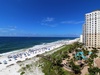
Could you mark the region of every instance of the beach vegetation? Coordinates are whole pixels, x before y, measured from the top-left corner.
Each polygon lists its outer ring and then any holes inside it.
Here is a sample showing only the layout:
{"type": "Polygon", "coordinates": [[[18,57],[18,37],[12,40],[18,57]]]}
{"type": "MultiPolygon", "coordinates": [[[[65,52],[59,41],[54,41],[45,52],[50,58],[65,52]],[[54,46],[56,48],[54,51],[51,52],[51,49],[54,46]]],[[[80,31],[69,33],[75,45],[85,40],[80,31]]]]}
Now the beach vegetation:
{"type": "Polygon", "coordinates": [[[100,69],[97,67],[91,67],[93,68],[88,68],[89,74],[90,75],[99,75],[100,71],[100,69]]]}
{"type": "Polygon", "coordinates": [[[63,48],[56,52],[55,52],[52,54],[48,56],[40,56],[42,57],[41,60],[43,61],[44,65],[42,66],[42,70],[45,74],[46,75],[74,75],[74,73],[72,72],[67,71],[63,69],[63,65],[61,63],[63,59],[70,58],[70,56],[66,54],[70,52],[68,51],[71,46],[69,44],[68,46],[64,46],[63,48]]]}
{"type": "Polygon", "coordinates": [[[81,74],[81,70],[83,70],[83,68],[89,66],[88,70],[87,68],[88,74],[89,75],[93,75],[92,73],[95,68],[96,72],[94,75],[97,75],[95,74],[99,73],[99,69],[95,67],[94,66],[94,59],[98,57],[97,55],[98,51],[96,48],[92,48],[92,50],[88,50],[88,49],[84,47],[84,44],[77,42],[74,43],[69,45],[66,45],[61,49],[57,51],[50,55],[43,56],[43,55],[39,57],[43,57],[41,59],[44,64],[42,66],[42,70],[45,74],[46,75],[79,75],[81,74]],[[65,63],[62,64],[62,63],[64,59],[65,63]],[[76,54],[78,53],[79,53],[77,57],[76,54]],[[67,69],[69,70],[66,70],[67,69]]]}
{"type": "MultiPolygon", "coordinates": [[[[74,43],[69,45],[65,45],[59,49],[59,50],[52,53],[49,53],[45,55],[46,54],[40,54],[36,56],[40,58],[38,67],[41,67],[42,71],[45,75],[81,75],[82,73],[82,69],[83,71],[84,67],[88,67],[87,69],[88,73],[86,72],[87,75],[95,75],[99,73],[100,73],[100,69],[99,68],[94,66],[94,59],[98,57],[97,55],[98,51],[96,48],[91,48],[93,49],[89,51],[88,49],[84,47],[84,44],[77,42],[74,43]]],[[[25,71],[26,72],[28,73],[33,71],[32,68],[33,70],[32,64],[28,64],[26,65],[23,67],[22,67],[21,71],[22,69],[21,73],[25,71]]],[[[37,62],[36,64],[38,64],[37,62]]]]}
{"type": "Polygon", "coordinates": [[[26,72],[21,72],[20,75],[24,75],[25,73],[26,72]]]}

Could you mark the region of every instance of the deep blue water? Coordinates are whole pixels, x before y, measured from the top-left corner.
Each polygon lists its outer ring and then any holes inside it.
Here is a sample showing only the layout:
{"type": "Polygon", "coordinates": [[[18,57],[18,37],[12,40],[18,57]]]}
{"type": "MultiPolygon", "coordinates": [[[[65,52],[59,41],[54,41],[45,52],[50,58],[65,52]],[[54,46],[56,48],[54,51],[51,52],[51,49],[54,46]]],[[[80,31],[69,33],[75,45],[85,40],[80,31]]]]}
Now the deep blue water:
{"type": "Polygon", "coordinates": [[[60,40],[64,40],[67,39],[65,40],[70,39],[74,39],[77,37],[0,37],[0,54],[3,53],[17,50],[25,48],[33,47],[35,45],[43,44],[44,43],[48,43],[60,40]]]}

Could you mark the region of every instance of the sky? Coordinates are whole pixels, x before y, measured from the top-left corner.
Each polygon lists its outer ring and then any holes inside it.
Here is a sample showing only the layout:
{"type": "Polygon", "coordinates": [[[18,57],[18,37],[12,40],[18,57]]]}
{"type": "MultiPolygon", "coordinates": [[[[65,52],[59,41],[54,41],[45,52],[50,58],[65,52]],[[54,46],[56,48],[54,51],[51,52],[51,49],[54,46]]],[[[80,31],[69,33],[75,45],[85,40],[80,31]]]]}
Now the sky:
{"type": "Polygon", "coordinates": [[[100,9],[100,0],[0,0],[0,36],[24,36],[41,37],[77,37],[75,36],[79,37],[82,33],[82,27],[85,21],[85,14],[91,12],[95,10],[100,9]]]}

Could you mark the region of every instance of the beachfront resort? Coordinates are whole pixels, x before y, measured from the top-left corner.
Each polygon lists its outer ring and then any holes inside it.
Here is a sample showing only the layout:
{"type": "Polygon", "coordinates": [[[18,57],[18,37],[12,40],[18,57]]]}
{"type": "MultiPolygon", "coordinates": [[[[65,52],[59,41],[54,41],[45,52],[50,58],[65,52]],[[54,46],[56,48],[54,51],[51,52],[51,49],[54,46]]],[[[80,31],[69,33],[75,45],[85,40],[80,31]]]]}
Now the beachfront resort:
{"type": "Polygon", "coordinates": [[[83,36],[82,34],[80,38],[77,38],[73,40],[62,40],[50,43],[39,45],[34,46],[34,47],[19,51],[10,52],[2,54],[0,54],[0,75],[36,75],[100,75],[100,49],[99,51],[100,45],[100,39],[99,41],[100,36],[99,35],[100,29],[99,24],[100,26],[100,19],[99,21],[100,14],[100,10],[97,10],[90,13],[86,14],[86,21],[83,28],[83,36]],[[36,65],[38,63],[39,63],[37,67],[35,68],[33,68],[37,65],[33,66],[34,61],[36,65]]]}
{"type": "Polygon", "coordinates": [[[43,65],[42,64],[43,70],[43,71],[45,74],[46,75],[52,75],[50,74],[59,75],[99,75],[100,69],[99,70],[100,66],[97,65],[99,64],[94,62],[96,62],[95,59],[98,58],[98,50],[95,48],[94,48],[90,50],[89,51],[86,47],[85,49],[84,46],[82,43],[76,42],[75,43],[65,46],[65,47],[51,55],[43,56],[39,56],[43,58],[41,59],[45,59],[42,61],[46,63],[43,65]],[[45,68],[48,67],[48,69],[45,68]]]}
{"type": "Polygon", "coordinates": [[[67,46],[67,47],[64,48],[57,52],[56,52],[53,54],[49,56],[42,56],[42,58],[46,59],[44,60],[48,60],[43,62],[45,62],[45,65],[43,65],[44,70],[42,71],[46,74],[45,75],[100,75],[100,48],[99,50],[100,46],[100,39],[99,41],[100,35],[99,37],[100,29],[99,27],[100,23],[100,19],[99,21],[100,14],[100,10],[97,10],[90,13],[88,13],[84,16],[87,17],[84,19],[86,19],[85,23],[83,27],[83,35],[80,36],[80,41],[77,42],[67,46]],[[49,67],[48,71],[47,69],[46,71],[46,67],[49,67]],[[49,74],[48,73],[49,71],[49,74]]]}

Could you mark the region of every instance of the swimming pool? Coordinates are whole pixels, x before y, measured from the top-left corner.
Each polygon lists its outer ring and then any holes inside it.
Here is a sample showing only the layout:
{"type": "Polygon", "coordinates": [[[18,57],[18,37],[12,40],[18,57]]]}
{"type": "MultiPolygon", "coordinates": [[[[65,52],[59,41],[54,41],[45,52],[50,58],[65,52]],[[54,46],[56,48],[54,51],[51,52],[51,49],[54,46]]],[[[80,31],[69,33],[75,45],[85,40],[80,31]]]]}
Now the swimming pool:
{"type": "MultiPolygon", "coordinates": [[[[80,51],[80,52],[78,52],[75,54],[75,57],[76,59],[81,60],[81,58],[86,60],[87,58],[86,56],[84,56],[84,52],[80,51]],[[80,58],[80,57],[82,57],[80,58]]],[[[92,52],[89,52],[89,55],[92,54],[92,52]]]]}

